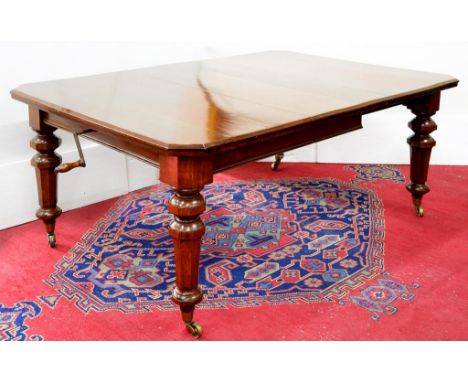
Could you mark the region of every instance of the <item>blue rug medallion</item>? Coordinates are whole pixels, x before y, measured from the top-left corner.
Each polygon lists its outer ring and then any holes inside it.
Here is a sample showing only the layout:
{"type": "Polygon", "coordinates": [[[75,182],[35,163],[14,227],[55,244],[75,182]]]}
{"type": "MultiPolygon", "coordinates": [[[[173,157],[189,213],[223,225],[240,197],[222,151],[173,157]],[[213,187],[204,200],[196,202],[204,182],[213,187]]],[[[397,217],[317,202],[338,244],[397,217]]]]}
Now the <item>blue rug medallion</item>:
{"type": "MultiPolygon", "coordinates": [[[[335,301],[383,271],[383,252],[384,224],[382,203],[374,192],[354,184],[345,183],[332,179],[304,179],[225,182],[217,182],[206,187],[203,192],[207,201],[207,209],[203,216],[207,228],[202,247],[200,281],[205,297],[199,308],[247,307],[262,304],[335,301]]],[[[162,184],[121,198],[109,213],[94,226],[70,252],[70,257],[61,259],[47,283],[85,312],[115,309],[125,312],[140,312],[155,308],[166,310],[178,308],[169,300],[175,281],[175,271],[172,240],[166,230],[171,218],[166,206],[171,190],[162,184]]]]}

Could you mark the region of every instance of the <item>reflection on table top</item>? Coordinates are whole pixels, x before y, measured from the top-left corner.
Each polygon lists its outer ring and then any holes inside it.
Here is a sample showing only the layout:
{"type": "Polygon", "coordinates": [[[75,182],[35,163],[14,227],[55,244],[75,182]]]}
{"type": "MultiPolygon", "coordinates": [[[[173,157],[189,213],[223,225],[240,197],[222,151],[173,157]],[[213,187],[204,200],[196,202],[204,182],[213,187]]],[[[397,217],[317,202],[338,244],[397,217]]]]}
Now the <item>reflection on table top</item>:
{"type": "Polygon", "coordinates": [[[290,52],[271,51],[225,58],[175,64],[75,78],[21,85],[11,92],[13,97],[44,109],[100,125],[146,139],[166,148],[175,147],[206,148],[279,128],[283,128],[354,108],[358,108],[387,99],[433,89],[440,90],[457,85],[457,80],[447,75],[383,67],[290,52]]]}

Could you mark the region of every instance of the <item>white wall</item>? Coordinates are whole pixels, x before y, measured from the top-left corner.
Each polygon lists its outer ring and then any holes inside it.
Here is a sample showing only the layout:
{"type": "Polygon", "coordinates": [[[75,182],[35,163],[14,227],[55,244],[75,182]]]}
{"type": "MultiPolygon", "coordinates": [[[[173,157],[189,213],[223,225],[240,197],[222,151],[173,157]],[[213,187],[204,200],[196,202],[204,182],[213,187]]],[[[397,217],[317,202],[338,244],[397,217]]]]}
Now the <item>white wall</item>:
{"type": "MultiPolygon", "coordinates": [[[[434,118],[441,128],[433,134],[438,143],[434,150],[431,164],[468,164],[468,157],[463,150],[468,144],[468,86],[468,43],[368,43],[269,44],[265,43],[236,44],[168,43],[0,43],[1,60],[0,67],[0,229],[33,220],[37,204],[34,171],[29,162],[34,152],[29,146],[29,140],[33,135],[27,123],[27,106],[9,98],[9,91],[21,83],[92,74],[188,60],[194,60],[271,49],[287,49],[308,53],[405,68],[447,73],[460,78],[460,87],[443,92],[441,111],[434,118]]],[[[365,116],[363,120],[364,129],[288,153],[285,159],[290,161],[368,163],[408,163],[409,158],[406,137],[412,132],[405,126],[412,116],[403,106],[365,116]]],[[[113,197],[150,184],[157,178],[157,170],[143,163],[83,139],[83,147],[88,166],[60,176],[59,187],[59,205],[66,210],[113,197]]],[[[66,161],[75,159],[77,155],[71,135],[58,132],[64,140],[59,151],[66,161]]]]}

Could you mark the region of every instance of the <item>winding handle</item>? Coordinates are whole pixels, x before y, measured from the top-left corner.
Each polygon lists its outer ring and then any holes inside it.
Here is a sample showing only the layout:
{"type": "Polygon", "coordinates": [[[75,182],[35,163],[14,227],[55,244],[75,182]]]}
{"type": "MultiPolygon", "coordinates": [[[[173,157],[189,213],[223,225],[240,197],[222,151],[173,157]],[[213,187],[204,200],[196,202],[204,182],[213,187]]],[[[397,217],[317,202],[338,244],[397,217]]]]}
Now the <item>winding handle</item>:
{"type": "Polygon", "coordinates": [[[78,133],[74,133],[73,136],[74,136],[75,144],[76,144],[79,155],[79,160],[72,162],[63,163],[56,167],[55,170],[56,173],[64,173],[78,167],[86,167],[86,163],[85,162],[84,157],[78,136],[78,133]]]}
{"type": "Polygon", "coordinates": [[[75,168],[80,167],[84,167],[86,166],[85,162],[80,159],[81,160],[79,160],[72,162],[63,163],[56,167],[55,172],[58,173],[64,173],[69,171],[75,168]]]}

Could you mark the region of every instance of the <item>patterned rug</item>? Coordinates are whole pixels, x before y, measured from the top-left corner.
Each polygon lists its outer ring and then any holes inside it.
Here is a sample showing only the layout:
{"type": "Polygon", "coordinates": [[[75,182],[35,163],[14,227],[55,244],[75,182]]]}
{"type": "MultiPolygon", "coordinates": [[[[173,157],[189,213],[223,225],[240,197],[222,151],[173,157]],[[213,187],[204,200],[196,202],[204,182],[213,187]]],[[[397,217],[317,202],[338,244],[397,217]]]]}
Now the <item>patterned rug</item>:
{"type": "Polygon", "coordinates": [[[28,326],[24,323],[27,319],[31,319],[37,316],[41,313],[41,306],[35,302],[27,301],[17,302],[13,307],[5,307],[0,304],[0,341],[12,341],[35,340],[43,340],[42,336],[36,335],[27,335],[28,326]]]}
{"type": "MultiPolygon", "coordinates": [[[[460,319],[466,317],[467,305],[459,302],[465,294],[460,271],[467,249],[456,230],[463,226],[464,217],[451,211],[452,194],[440,192],[429,206],[430,214],[423,219],[415,217],[404,184],[408,169],[390,165],[285,165],[278,173],[269,172],[265,164],[257,163],[219,175],[216,182],[203,190],[208,207],[203,216],[207,229],[202,243],[200,283],[206,297],[197,307],[197,317],[206,328],[204,339],[444,339],[466,338],[467,328],[460,319]],[[272,320],[281,322],[279,331],[269,324],[272,320]],[[259,176],[267,175],[266,179],[253,181],[259,176]],[[305,173],[315,176],[300,178],[305,173]]],[[[58,227],[59,245],[54,249],[48,248],[40,221],[0,232],[0,340],[87,339],[189,339],[180,322],[178,307],[169,299],[175,282],[173,243],[166,229],[172,217],[165,206],[171,192],[163,183],[114,200],[65,213],[58,227]]],[[[435,189],[463,182],[460,168],[433,168],[438,175],[435,189]]]]}
{"type": "MultiPolygon", "coordinates": [[[[200,282],[205,298],[199,307],[214,308],[254,306],[263,303],[325,302],[339,299],[345,295],[347,290],[357,288],[383,271],[383,250],[384,226],[382,202],[372,190],[331,179],[309,179],[246,182],[217,182],[207,187],[204,192],[208,207],[203,217],[207,229],[202,244],[200,282]]],[[[121,198],[113,209],[93,227],[70,252],[72,256],[61,259],[48,283],[84,311],[116,309],[126,312],[144,311],[152,307],[165,310],[178,308],[169,300],[175,281],[173,245],[167,229],[171,216],[165,205],[172,192],[165,185],[158,186],[121,198]]]]}

